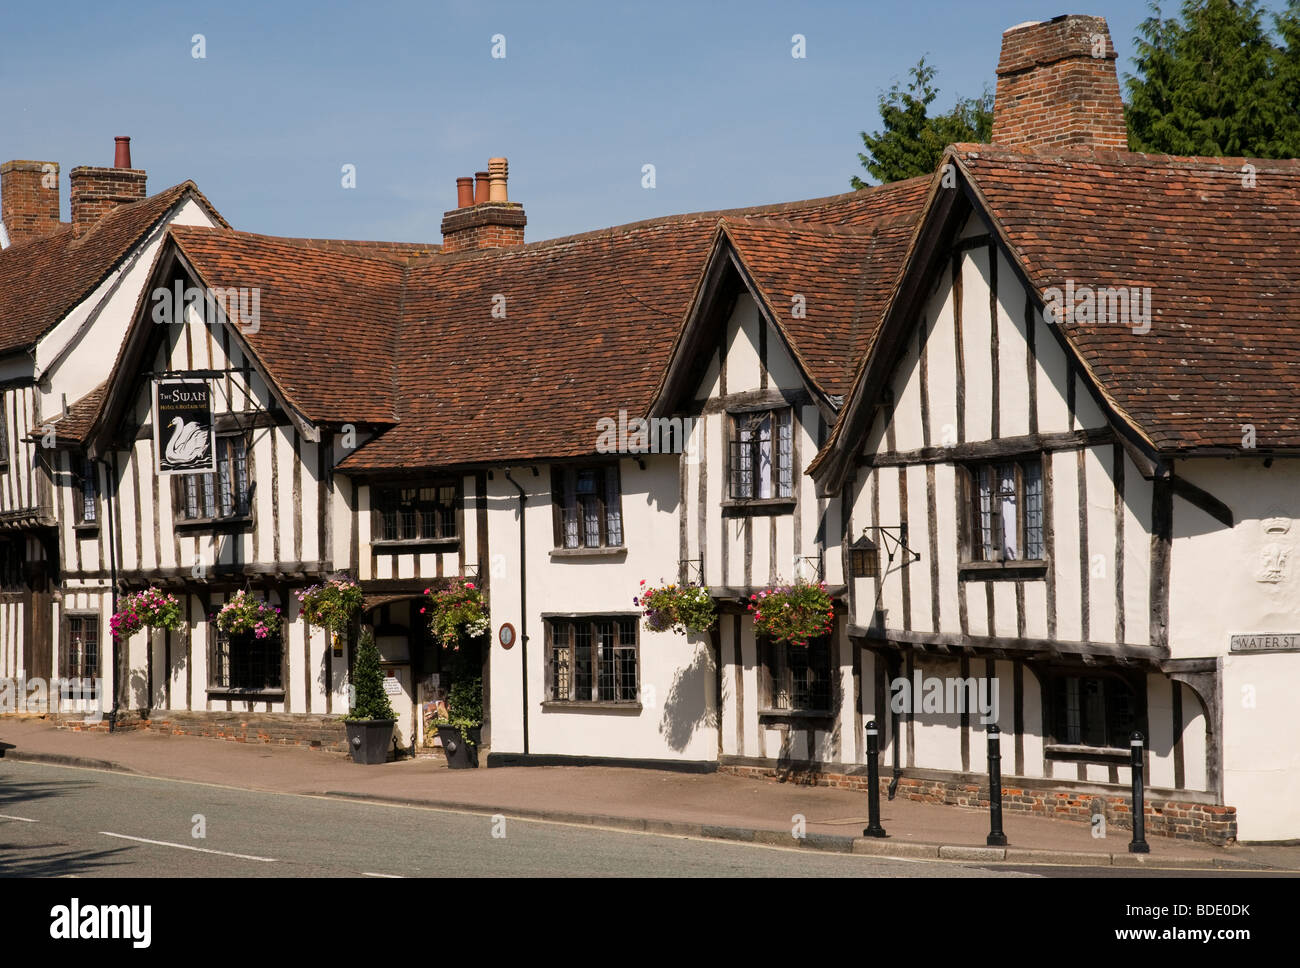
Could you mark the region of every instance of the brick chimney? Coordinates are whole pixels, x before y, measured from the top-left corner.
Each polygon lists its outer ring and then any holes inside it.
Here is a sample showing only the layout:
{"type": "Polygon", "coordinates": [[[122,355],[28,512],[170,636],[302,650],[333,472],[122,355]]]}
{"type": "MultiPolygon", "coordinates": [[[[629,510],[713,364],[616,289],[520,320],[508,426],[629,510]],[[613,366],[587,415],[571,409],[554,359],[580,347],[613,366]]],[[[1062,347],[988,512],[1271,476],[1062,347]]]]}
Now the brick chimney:
{"type": "Polygon", "coordinates": [[[1127,150],[1127,134],[1115,62],[1116,56],[1106,22],[1101,16],[1063,15],[1048,21],[1018,25],[1004,32],[997,74],[992,142],[1009,147],[1127,150]]]}
{"type": "Polygon", "coordinates": [[[59,227],[59,164],[52,162],[13,160],[0,165],[0,220],[4,225],[12,245],[49,235],[59,227]]]}
{"type": "Polygon", "coordinates": [[[82,166],[73,169],[70,173],[72,223],[77,234],[82,234],[117,206],[146,198],[146,171],[131,168],[130,139],[124,136],[116,138],[114,167],[108,168],[82,166]]]}
{"type": "Polygon", "coordinates": [[[489,159],[489,171],[476,173],[473,196],[470,201],[469,176],[457,179],[459,208],[445,213],[441,226],[443,237],[443,252],[448,253],[478,249],[497,248],[523,244],[526,218],[520,203],[507,201],[508,161],[504,158],[489,159]]]}

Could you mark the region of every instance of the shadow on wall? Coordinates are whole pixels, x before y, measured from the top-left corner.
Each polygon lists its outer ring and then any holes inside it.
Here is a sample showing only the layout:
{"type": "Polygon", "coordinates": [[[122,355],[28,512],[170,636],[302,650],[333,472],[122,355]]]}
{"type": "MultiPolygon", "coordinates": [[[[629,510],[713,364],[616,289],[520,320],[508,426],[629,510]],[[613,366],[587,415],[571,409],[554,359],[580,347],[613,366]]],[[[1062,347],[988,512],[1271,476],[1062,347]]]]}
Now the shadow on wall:
{"type": "Polygon", "coordinates": [[[715,671],[710,649],[700,644],[690,665],[678,671],[665,699],[660,731],[671,749],[679,753],[686,748],[696,731],[702,728],[717,728],[717,710],[710,712],[706,701],[707,689],[714,681],[715,671]]]}

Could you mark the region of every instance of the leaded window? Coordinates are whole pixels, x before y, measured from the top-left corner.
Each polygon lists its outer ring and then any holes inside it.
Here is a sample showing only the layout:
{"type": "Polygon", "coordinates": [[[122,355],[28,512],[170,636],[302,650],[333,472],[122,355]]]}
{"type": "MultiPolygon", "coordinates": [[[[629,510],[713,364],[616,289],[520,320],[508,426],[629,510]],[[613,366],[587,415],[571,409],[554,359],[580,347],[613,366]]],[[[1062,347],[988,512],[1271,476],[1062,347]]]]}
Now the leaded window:
{"type": "Polygon", "coordinates": [[[1053,679],[1054,739],[1058,744],[1128,749],[1131,734],[1138,726],[1137,694],[1130,684],[1118,676],[1091,676],[1059,675],[1053,679]]]}
{"type": "Polygon", "coordinates": [[[965,469],[970,504],[968,560],[990,562],[1039,561],[1044,558],[1045,507],[1044,503],[1041,458],[1016,461],[1003,461],[970,465],[965,469]]]}
{"type": "Polygon", "coordinates": [[[792,497],[794,492],[793,428],[791,408],[782,409],[731,414],[729,477],[729,494],[732,500],[757,500],[792,497]]]}
{"type": "Polygon", "coordinates": [[[624,545],[619,471],[616,465],[593,466],[558,466],[553,469],[552,483],[556,547],[565,549],[619,547],[624,545]]]}
{"type": "Polygon", "coordinates": [[[179,476],[178,514],[182,520],[215,520],[248,517],[251,513],[251,484],[248,464],[247,443],[243,434],[216,437],[217,471],[179,476]]]}
{"type": "Polygon", "coordinates": [[[277,690],[283,688],[281,636],[277,634],[260,639],[252,632],[228,634],[220,629],[214,622],[212,626],[214,637],[212,665],[212,687],[219,689],[244,690],[277,690]]]}
{"type": "Polygon", "coordinates": [[[374,541],[412,541],[454,539],[458,538],[458,488],[454,482],[436,482],[423,485],[376,487],[374,491],[375,522],[374,541]]]}
{"type": "Polygon", "coordinates": [[[547,619],[547,700],[558,702],[586,702],[629,703],[638,701],[638,663],[639,649],[637,619],[628,615],[547,619]]]}
{"type": "Polygon", "coordinates": [[[806,646],[760,639],[759,644],[767,708],[776,711],[816,711],[825,712],[831,710],[831,673],[829,637],[823,636],[810,640],[806,646]]]}

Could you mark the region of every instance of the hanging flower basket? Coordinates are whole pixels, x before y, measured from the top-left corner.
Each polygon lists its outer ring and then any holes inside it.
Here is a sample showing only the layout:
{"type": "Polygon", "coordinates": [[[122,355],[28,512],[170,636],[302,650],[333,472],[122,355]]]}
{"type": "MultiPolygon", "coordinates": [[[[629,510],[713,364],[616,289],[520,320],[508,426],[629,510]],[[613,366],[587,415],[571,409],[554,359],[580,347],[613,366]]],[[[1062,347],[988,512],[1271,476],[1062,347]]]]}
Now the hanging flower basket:
{"type": "Polygon", "coordinates": [[[281,614],[280,609],[248,595],[245,591],[241,590],[225,603],[218,614],[216,620],[218,627],[228,635],[247,633],[252,633],[257,639],[279,638],[281,614]]]}
{"type": "Polygon", "coordinates": [[[831,633],[833,625],[833,607],[824,582],[812,583],[801,580],[791,585],[780,586],[751,595],[748,607],[752,617],[756,635],[769,637],[774,641],[785,641],[794,645],[807,646],[810,639],[831,633]]]}
{"type": "Polygon", "coordinates": [[[362,591],[358,583],[345,575],[307,588],[296,593],[300,603],[300,613],[305,622],[311,625],[328,630],[336,636],[345,636],[353,617],[361,607],[363,600],[362,591]]]}
{"type": "Polygon", "coordinates": [[[443,648],[458,650],[462,637],[475,638],[486,634],[489,629],[489,614],[481,592],[474,583],[457,577],[445,589],[424,589],[429,603],[420,611],[427,616],[431,633],[443,648]]]}
{"type": "Polygon", "coordinates": [[[130,594],[119,600],[117,611],[110,617],[110,630],[113,637],[128,638],[147,625],[150,629],[179,630],[182,626],[180,601],[173,595],[151,587],[142,591],[130,594]]]}
{"type": "Polygon", "coordinates": [[[640,590],[632,602],[644,610],[645,627],[653,632],[669,630],[683,634],[689,632],[702,633],[712,628],[716,622],[716,607],[706,588],[697,584],[650,586],[642,579],[640,590]]]}

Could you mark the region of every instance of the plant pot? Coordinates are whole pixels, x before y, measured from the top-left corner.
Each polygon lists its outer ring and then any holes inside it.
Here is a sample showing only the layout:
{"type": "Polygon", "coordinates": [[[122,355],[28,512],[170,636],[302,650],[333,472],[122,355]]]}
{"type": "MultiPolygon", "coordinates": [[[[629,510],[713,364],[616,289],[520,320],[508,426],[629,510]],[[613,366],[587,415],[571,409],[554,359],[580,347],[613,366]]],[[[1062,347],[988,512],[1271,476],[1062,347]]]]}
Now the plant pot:
{"type": "Polygon", "coordinates": [[[457,769],[478,767],[478,747],[476,734],[478,730],[472,730],[473,745],[465,741],[459,728],[447,725],[437,725],[437,733],[442,745],[449,768],[457,769]]]}
{"type": "Polygon", "coordinates": [[[349,753],[354,763],[369,765],[381,764],[386,762],[392,749],[393,730],[396,720],[358,720],[344,722],[349,753]]]}

